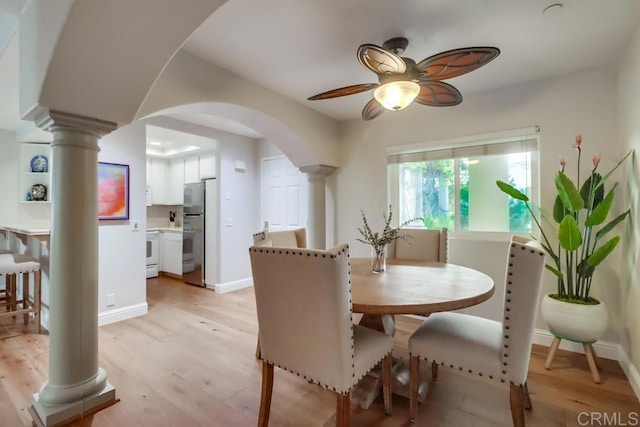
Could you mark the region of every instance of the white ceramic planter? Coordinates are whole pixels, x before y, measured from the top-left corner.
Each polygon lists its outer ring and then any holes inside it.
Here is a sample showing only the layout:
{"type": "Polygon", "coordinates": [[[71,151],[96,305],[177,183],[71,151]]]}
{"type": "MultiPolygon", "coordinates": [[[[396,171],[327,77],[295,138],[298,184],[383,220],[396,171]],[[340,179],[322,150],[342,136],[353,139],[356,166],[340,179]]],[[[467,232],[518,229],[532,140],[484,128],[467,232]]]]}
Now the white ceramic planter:
{"type": "Polygon", "coordinates": [[[551,333],[561,338],[584,343],[594,342],[601,338],[607,327],[608,323],[608,312],[604,303],[596,305],[573,304],[551,298],[548,294],[543,297],[541,308],[543,317],[547,324],[551,333]]]}

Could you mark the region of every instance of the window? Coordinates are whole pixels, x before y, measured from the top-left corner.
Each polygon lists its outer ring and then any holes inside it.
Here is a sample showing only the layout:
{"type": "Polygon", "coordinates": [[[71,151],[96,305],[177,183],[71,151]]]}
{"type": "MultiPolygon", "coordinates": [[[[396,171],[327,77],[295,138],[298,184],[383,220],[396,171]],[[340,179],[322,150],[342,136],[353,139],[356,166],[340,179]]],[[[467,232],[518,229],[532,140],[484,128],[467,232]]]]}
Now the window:
{"type": "Polygon", "coordinates": [[[498,179],[511,183],[533,200],[537,200],[537,168],[538,136],[533,134],[508,137],[480,138],[461,144],[452,145],[448,148],[398,150],[388,156],[389,190],[391,203],[397,207],[399,224],[415,217],[422,219],[411,224],[416,227],[437,228],[445,227],[454,232],[510,232],[531,233],[531,217],[523,203],[516,202],[497,189],[496,183],[498,179]]]}

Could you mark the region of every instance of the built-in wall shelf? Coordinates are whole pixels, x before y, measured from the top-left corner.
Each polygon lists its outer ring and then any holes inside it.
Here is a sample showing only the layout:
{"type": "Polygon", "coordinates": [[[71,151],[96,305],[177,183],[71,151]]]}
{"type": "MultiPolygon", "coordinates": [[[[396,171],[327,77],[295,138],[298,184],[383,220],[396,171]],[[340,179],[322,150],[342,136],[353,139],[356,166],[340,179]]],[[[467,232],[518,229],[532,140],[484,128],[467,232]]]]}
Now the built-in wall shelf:
{"type": "Polygon", "coordinates": [[[50,203],[52,195],[51,190],[51,147],[49,143],[20,143],[20,164],[19,187],[19,200],[22,203],[35,204],[45,204],[50,203]],[[32,191],[36,185],[41,185],[45,192],[44,200],[40,200],[40,193],[32,191]]]}

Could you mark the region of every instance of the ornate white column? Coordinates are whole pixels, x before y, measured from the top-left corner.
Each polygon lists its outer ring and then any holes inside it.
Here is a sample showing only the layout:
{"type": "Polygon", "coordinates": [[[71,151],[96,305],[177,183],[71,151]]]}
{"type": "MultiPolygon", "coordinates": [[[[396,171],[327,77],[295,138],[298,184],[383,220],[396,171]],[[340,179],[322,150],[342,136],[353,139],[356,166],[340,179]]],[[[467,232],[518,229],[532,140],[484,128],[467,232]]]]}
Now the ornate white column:
{"type": "Polygon", "coordinates": [[[326,177],[335,171],[336,167],[325,165],[301,166],[300,171],[307,174],[309,184],[308,235],[309,240],[308,247],[319,249],[326,249],[326,202],[325,195],[326,177]]]}
{"type": "Polygon", "coordinates": [[[98,367],[98,201],[97,191],[98,139],[116,129],[117,124],[69,114],[51,111],[35,120],[38,126],[53,133],[51,161],[52,165],[52,211],[50,245],[49,379],[38,393],[34,394],[33,405],[28,409],[37,424],[49,426],[92,413],[116,401],[115,389],[107,380],[105,371],[98,367]]]}

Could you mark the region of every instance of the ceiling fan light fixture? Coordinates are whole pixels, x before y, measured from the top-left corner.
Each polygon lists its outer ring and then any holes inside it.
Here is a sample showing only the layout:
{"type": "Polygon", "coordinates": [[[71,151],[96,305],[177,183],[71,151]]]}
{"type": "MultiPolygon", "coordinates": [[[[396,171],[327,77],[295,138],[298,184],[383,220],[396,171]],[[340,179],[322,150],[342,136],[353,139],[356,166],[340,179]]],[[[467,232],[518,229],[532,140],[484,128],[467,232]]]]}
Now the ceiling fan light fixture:
{"type": "Polygon", "coordinates": [[[412,81],[395,81],[379,86],[374,92],[374,98],[384,107],[389,110],[398,111],[403,109],[410,105],[420,92],[420,86],[416,83],[412,81]]]}

